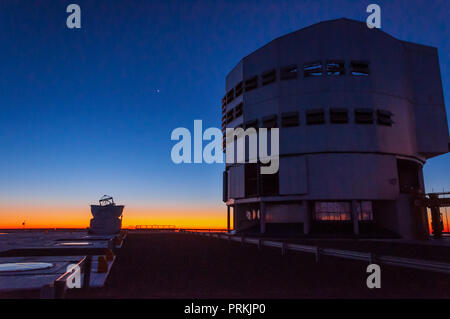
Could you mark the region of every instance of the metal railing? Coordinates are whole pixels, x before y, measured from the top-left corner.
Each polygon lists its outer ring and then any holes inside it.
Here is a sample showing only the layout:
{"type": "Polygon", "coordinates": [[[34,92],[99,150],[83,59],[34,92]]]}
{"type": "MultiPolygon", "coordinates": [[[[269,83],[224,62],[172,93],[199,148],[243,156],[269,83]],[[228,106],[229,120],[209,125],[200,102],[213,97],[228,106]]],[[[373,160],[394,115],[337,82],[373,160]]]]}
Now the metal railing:
{"type": "Polygon", "coordinates": [[[141,230],[158,232],[159,231],[183,232],[213,232],[218,233],[227,232],[227,228],[183,228],[177,227],[173,225],[136,225],[134,230],[141,230]]]}
{"type": "Polygon", "coordinates": [[[70,277],[74,275],[74,270],[79,269],[81,270],[79,275],[83,274],[83,279],[81,288],[85,290],[89,289],[90,283],[91,272],[92,264],[92,256],[88,255],[83,258],[74,266],[69,270],[56,279],[52,284],[46,285],[41,288],[40,295],[42,299],[61,299],[65,298],[66,293],[67,289],[67,280],[72,278],[70,277]]]}
{"type": "Polygon", "coordinates": [[[372,263],[376,263],[407,268],[450,274],[450,263],[424,260],[412,258],[408,258],[393,256],[378,255],[371,253],[346,250],[328,248],[324,248],[316,246],[295,244],[257,238],[247,238],[243,236],[240,236],[225,234],[193,232],[191,234],[202,236],[224,239],[230,241],[240,242],[242,245],[247,244],[256,244],[260,250],[263,246],[281,249],[281,254],[285,255],[288,250],[315,254],[316,262],[319,262],[321,256],[328,256],[372,263]]]}
{"type": "Polygon", "coordinates": [[[135,228],[136,230],[151,229],[159,230],[166,229],[176,229],[178,228],[174,225],[136,225],[135,228]]]}
{"type": "Polygon", "coordinates": [[[227,232],[227,229],[223,228],[181,228],[180,227],[179,232],[199,232],[216,233],[220,233],[227,232]]]}

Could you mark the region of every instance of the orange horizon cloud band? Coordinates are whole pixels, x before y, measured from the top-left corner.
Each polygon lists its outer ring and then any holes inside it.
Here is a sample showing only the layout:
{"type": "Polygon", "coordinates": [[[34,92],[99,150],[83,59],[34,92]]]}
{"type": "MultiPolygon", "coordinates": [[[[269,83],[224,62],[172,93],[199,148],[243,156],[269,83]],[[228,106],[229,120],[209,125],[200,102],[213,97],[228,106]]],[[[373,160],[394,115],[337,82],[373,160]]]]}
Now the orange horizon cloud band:
{"type": "MultiPolygon", "coordinates": [[[[20,207],[16,206],[0,207],[0,228],[4,229],[33,228],[85,228],[89,226],[89,222],[92,217],[88,207],[36,207],[24,206],[20,207]],[[21,224],[25,221],[25,225],[21,224]]],[[[194,228],[222,228],[226,227],[226,215],[222,209],[201,207],[197,209],[190,207],[185,209],[175,208],[153,208],[126,208],[124,212],[123,223],[123,228],[133,228],[137,225],[173,225],[177,227],[194,228]]]]}

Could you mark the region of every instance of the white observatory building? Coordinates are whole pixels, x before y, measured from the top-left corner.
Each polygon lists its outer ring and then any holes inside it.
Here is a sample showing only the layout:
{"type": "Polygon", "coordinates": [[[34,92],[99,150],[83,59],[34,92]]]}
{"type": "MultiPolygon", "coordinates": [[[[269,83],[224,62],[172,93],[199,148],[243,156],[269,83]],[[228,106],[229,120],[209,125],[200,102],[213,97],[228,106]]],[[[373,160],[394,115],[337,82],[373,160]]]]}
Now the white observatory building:
{"type": "Polygon", "coordinates": [[[259,175],[259,164],[226,164],[223,183],[223,198],[227,205],[229,224],[232,215],[235,232],[282,233],[315,236],[343,235],[380,237],[423,238],[428,235],[428,223],[425,209],[414,206],[414,194],[425,191],[422,169],[427,159],[449,152],[449,137],[437,48],[398,40],[378,29],[369,29],[365,23],[346,19],[339,19],[319,23],[276,39],[242,59],[226,77],[226,94],[222,101],[222,129],[239,127],[278,127],[280,138],[280,158],[278,174],[259,175]]]}

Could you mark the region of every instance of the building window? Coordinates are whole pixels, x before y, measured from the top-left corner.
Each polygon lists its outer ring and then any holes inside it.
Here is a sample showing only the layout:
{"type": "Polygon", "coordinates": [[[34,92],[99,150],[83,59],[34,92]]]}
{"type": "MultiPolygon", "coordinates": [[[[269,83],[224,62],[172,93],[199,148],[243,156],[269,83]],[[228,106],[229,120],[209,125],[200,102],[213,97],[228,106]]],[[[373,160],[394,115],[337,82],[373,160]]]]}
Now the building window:
{"type": "Polygon", "coordinates": [[[234,113],[233,115],[234,111],[233,113],[234,110],[233,109],[229,111],[228,110],[226,117],[227,124],[228,123],[230,123],[234,118],[234,113]]]}
{"type": "Polygon", "coordinates": [[[282,67],[280,70],[280,79],[282,80],[284,80],[297,79],[298,69],[297,65],[290,65],[288,66],[282,67]]]}
{"type": "Polygon", "coordinates": [[[230,103],[234,98],[234,88],[232,89],[229,91],[228,90],[227,97],[227,103],[230,103]]]}
{"type": "Polygon", "coordinates": [[[287,113],[282,113],[281,120],[281,126],[284,127],[291,127],[298,126],[299,124],[299,116],[298,112],[285,112],[287,113]]]}
{"type": "Polygon", "coordinates": [[[373,216],[372,203],[371,201],[357,201],[356,204],[356,209],[359,221],[371,221],[373,220],[373,216]]]}
{"type": "Polygon", "coordinates": [[[322,62],[320,61],[315,61],[317,62],[313,62],[304,64],[304,77],[322,76],[322,62]]]}
{"type": "Polygon", "coordinates": [[[262,84],[263,86],[274,82],[276,81],[276,71],[277,70],[273,69],[272,70],[262,73],[261,78],[262,76],[262,84]]]}
{"type": "Polygon", "coordinates": [[[369,74],[369,62],[365,61],[351,61],[351,74],[355,76],[368,76],[369,74]]]}
{"type": "Polygon", "coordinates": [[[258,78],[259,77],[255,76],[251,78],[250,78],[245,81],[245,92],[247,92],[257,88],[258,86],[258,78]]]}
{"type": "Polygon", "coordinates": [[[314,211],[314,219],[318,221],[351,221],[351,202],[333,202],[319,201],[315,202],[314,211]]]}
{"type": "Polygon", "coordinates": [[[255,120],[251,120],[246,122],[245,125],[245,129],[249,128],[253,128],[258,129],[258,121],[256,118],[255,120]]]}
{"type": "Polygon", "coordinates": [[[262,119],[262,127],[265,128],[274,128],[278,127],[277,122],[277,116],[275,115],[269,115],[271,116],[267,116],[262,119]]]}
{"type": "Polygon", "coordinates": [[[393,121],[392,120],[391,118],[392,114],[390,111],[384,110],[377,110],[377,122],[379,125],[392,126],[393,121]]]}
{"type": "Polygon", "coordinates": [[[373,110],[371,109],[362,108],[358,109],[355,109],[355,122],[359,124],[372,124],[373,122],[373,110]]]}
{"type": "Polygon", "coordinates": [[[243,92],[243,83],[242,81],[238,83],[235,88],[235,95],[236,97],[240,96],[243,92]]]}
{"type": "Polygon", "coordinates": [[[333,123],[348,123],[348,110],[343,108],[333,108],[331,109],[330,110],[330,122],[333,123]]]}
{"type": "Polygon", "coordinates": [[[324,124],[325,122],[325,114],[323,109],[316,109],[314,110],[308,110],[306,113],[306,124],[309,125],[324,124]]]}
{"type": "Polygon", "coordinates": [[[235,108],[235,118],[236,118],[240,117],[243,113],[243,103],[239,103],[235,108]]]}
{"type": "Polygon", "coordinates": [[[327,62],[326,69],[327,75],[345,75],[345,62],[341,60],[330,60],[328,61],[327,62]]]}

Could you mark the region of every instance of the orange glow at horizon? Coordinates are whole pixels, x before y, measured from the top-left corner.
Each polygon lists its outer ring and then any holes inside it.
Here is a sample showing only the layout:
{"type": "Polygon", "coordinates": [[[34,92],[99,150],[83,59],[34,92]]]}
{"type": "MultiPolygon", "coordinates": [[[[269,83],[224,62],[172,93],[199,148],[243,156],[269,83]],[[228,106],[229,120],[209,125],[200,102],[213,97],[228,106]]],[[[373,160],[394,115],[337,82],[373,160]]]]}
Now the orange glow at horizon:
{"type": "MultiPolygon", "coordinates": [[[[177,227],[194,228],[226,228],[226,215],[225,210],[218,207],[209,207],[199,206],[198,208],[190,207],[183,208],[171,207],[163,207],[159,208],[151,207],[147,208],[139,207],[125,207],[123,215],[122,228],[133,228],[137,225],[173,225],[177,227]]],[[[77,207],[51,206],[41,206],[36,207],[24,205],[20,206],[10,206],[0,205],[0,229],[31,228],[85,228],[89,226],[89,222],[92,217],[89,206],[77,207]],[[25,220],[25,226],[21,225],[25,220]]]]}

